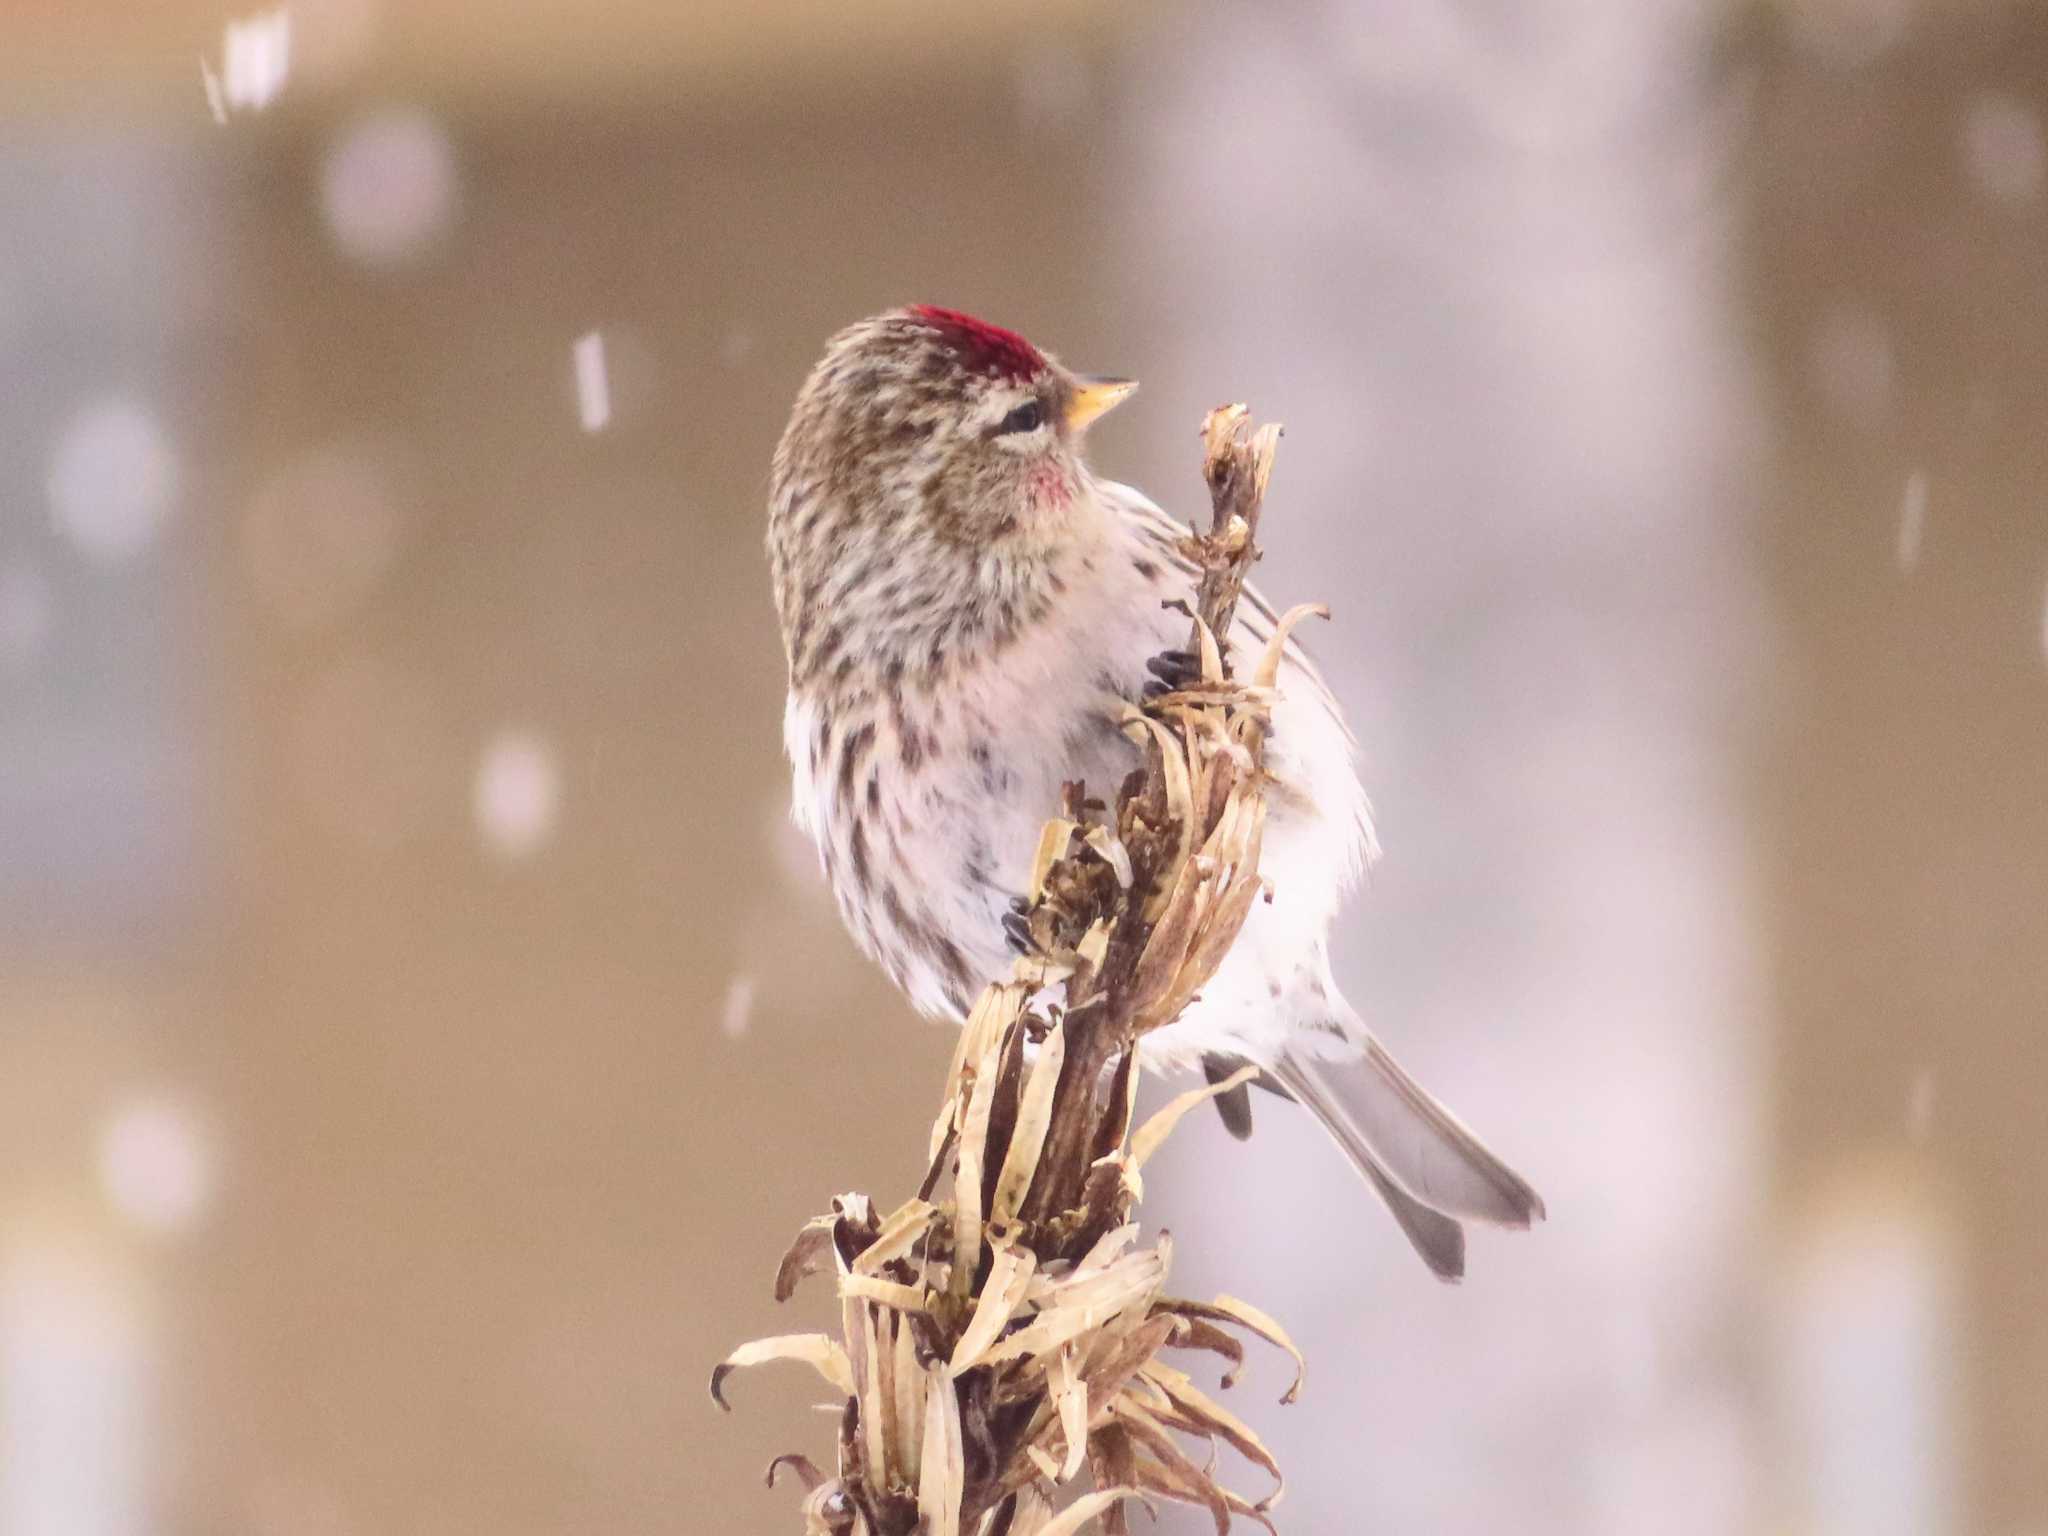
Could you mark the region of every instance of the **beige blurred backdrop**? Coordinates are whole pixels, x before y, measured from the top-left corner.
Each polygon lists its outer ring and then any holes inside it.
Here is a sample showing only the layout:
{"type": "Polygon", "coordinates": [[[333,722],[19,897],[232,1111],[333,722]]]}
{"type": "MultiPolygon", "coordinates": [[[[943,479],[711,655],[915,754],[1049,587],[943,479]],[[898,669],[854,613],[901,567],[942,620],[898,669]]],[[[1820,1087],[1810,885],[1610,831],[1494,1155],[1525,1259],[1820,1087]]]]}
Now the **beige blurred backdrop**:
{"type": "Polygon", "coordinates": [[[948,1051],[854,954],[784,813],[779,650],[759,545],[767,457],[808,362],[840,323],[910,299],[975,309],[1146,390],[1094,436],[1099,463],[1187,512],[1201,410],[1235,396],[1289,425],[1270,515],[1269,591],[1335,607],[1317,647],[1360,732],[1388,855],[1339,933],[1342,977],[1386,1038],[1544,1189],[1552,1218],[1532,1236],[1476,1238],[1468,1283],[1437,1288],[1313,1130],[1273,1102],[1248,1147],[1194,1123],[1149,1172],[1150,1217],[1175,1229],[1179,1290],[1253,1296],[1306,1344],[1309,1390],[1285,1410],[1273,1361],[1233,1396],[1290,1465],[1289,1532],[2042,1534],[2048,1517],[2048,326],[2048,11],[1994,2],[1603,0],[1545,8],[1334,0],[1254,6],[293,0],[279,7],[10,0],[0,32],[0,1536],[327,1536],[795,1530],[793,1498],[758,1481],[771,1454],[830,1448],[809,1382],[765,1372],[713,1409],[706,1370],[739,1339],[827,1324],[822,1292],[776,1308],[767,1283],[788,1236],[839,1189],[908,1193],[948,1051]]]}

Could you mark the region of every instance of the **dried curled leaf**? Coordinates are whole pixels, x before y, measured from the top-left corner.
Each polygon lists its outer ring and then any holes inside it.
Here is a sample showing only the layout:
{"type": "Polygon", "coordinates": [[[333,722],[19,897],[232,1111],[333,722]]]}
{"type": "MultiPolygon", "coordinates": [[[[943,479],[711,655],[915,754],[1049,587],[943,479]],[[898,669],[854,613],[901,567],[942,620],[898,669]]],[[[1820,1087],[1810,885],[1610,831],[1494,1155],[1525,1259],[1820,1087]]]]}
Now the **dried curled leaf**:
{"type": "Polygon", "coordinates": [[[1227,1488],[1204,1477],[1197,1481],[1188,1480],[1175,1470],[1156,1460],[1140,1456],[1135,1467],[1137,1488],[1170,1501],[1207,1509],[1214,1518],[1222,1518],[1227,1531],[1229,1516],[1242,1515],[1254,1520],[1276,1536],[1277,1532],[1267,1513],[1227,1488]]]}
{"type": "MultiPolygon", "coordinates": [[[[1291,1404],[1298,1398],[1305,1372],[1305,1358],[1278,1322],[1251,1304],[1226,1295],[1220,1295],[1208,1304],[1179,1300],[1163,1302],[1160,1309],[1185,1317],[1235,1323],[1288,1353],[1294,1361],[1296,1373],[1292,1383],[1280,1400],[1284,1404],[1291,1404]]],[[[1233,1372],[1224,1378],[1222,1385],[1227,1389],[1235,1384],[1237,1373],[1233,1372]]]]}
{"type": "Polygon", "coordinates": [[[776,1484],[779,1472],[786,1467],[796,1476],[807,1492],[816,1490],[825,1480],[824,1475],[808,1457],[794,1453],[787,1453],[772,1460],[767,1468],[764,1479],[766,1486],[772,1489],[776,1484]]]}
{"type": "Polygon", "coordinates": [[[971,1319],[954,1348],[949,1366],[955,1376],[979,1364],[1023,1304],[1038,1260],[1029,1249],[1014,1247],[997,1248],[991,1271],[971,1319]]]}
{"type": "Polygon", "coordinates": [[[1138,1490],[1131,1488],[1112,1488],[1092,1493],[1077,1500],[1062,1513],[1036,1528],[1035,1536],[1075,1536],[1092,1519],[1123,1499],[1136,1496],[1138,1490]]]}
{"type": "Polygon", "coordinates": [[[811,1219],[800,1231],[779,1265],[774,1287],[774,1297],[779,1302],[788,1302],[802,1280],[822,1269],[833,1252],[833,1239],[837,1216],[823,1216],[811,1219]]]}
{"type": "Polygon", "coordinates": [[[1066,1037],[1062,1026],[1055,1024],[1042,1043],[1019,1104],[1009,1147],[999,1176],[991,1209],[991,1221],[1005,1225],[1016,1215],[1035,1174],[1052,1111],[1055,1094],[1065,1056],[1066,1037]]]}
{"type": "Polygon", "coordinates": [[[1131,1384],[1145,1364],[1154,1358],[1171,1333],[1171,1319],[1155,1317],[1117,1336],[1099,1339],[1091,1346],[1083,1375],[1088,1385],[1091,1403],[1104,1406],[1117,1400],[1131,1384]]]}
{"type": "Polygon", "coordinates": [[[1275,686],[1286,647],[1297,624],[1309,617],[1329,619],[1329,609],[1321,604],[1307,603],[1294,605],[1280,618],[1254,671],[1254,681],[1257,686],[1271,688],[1275,686]]]}
{"type": "MultiPolygon", "coordinates": [[[[1206,1351],[1220,1356],[1227,1362],[1220,1384],[1226,1390],[1236,1383],[1244,1361],[1244,1347],[1234,1334],[1204,1319],[1175,1314],[1177,1326],[1169,1342],[1170,1346],[1179,1349],[1206,1351]]],[[[1171,1301],[1161,1305],[1168,1308],[1175,1306],[1171,1301]]]]}
{"type": "Polygon", "coordinates": [[[894,1281],[877,1276],[860,1273],[842,1275],[838,1284],[842,1298],[857,1298],[901,1312],[926,1312],[929,1306],[929,1299],[923,1287],[894,1281]]]}
{"type": "MultiPolygon", "coordinates": [[[[1222,651],[1214,631],[1206,621],[1198,615],[1193,620],[1202,678],[1212,685],[1221,683],[1226,679],[1222,651]]],[[[1233,532],[1241,531],[1244,525],[1240,519],[1233,524],[1233,532]]]]}
{"type": "Polygon", "coordinates": [[[734,1371],[776,1361],[792,1361],[810,1365],[834,1387],[850,1395],[855,1390],[852,1366],[845,1351],[836,1340],[825,1334],[807,1333],[765,1338],[740,1346],[713,1370],[710,1381],[711,1396],[720,1407],[731,1411],[723,1395],[723,1384],[734,1371]]]}
{"type": "Polygon", "coordinates": [[[1077,1368],[1074,1347],[1070,1345],[1061,1348],[1053,1359],[1049,1372],[1049,1385],[1062,1436],[1066,1446],[1066,1456],[1058,1475],[1060,1482],[1068,1481],[1078,1473],[1086,1458],[1086,1438],[1089,1415],[1089,1396],[1086,1379],[1077,1368]]]}
{"type": "Polygon", "coordinates": [[[1135,1240],[1139,1230],[1136,1222],[1128,1222],[1103,1234],[1074,1267],[1074,1274],[1082,1274],[1102,1269],[1121,1255],[1135,1240]]]}
{"type": "Polygon", "coordinates": [[[943,1367],[935,1362],[927,1369],[924,1432],[920,1462],[922,1474],[918,1492],[918,1505],[925,1536],[958,1536],[965,1472],[960,1406],[943,1367]]]}
{"type": "Polygon", "coordinates": [[[1017,1021],[1028,990],[1019,983],[987,987],[980,996],[957,1040],[944,1094],[944,1106],[932,1130],[928,1156],[936,1160],[949,1135],[956,1136],[963,1130],[966,1099],[964,1084],[1017,1021]]]}
{"type": "MultiPolygon", "coordinates": [[[[1133,709],[1125,715],[1123,731],[1142,744],[1149,739],[1162,773],[1167,815],[1177,827],[1176,841],[1164,864],[1170,870],[1184,867],[1196,837],[1191,780],[1182,742],[1165,726],[1146,713],[1133,709]]],[[[1157,923],[1165,898],[1156,893],[1143,914],[1146,922],[1157,923]]]]}
{"type": "Polygon", "coordinates": [[[885,1266],[908,1255],[918,1242],[924,1238],[936,1215],[936,1208],[923,1199],[912,1199],[884,1219],[872,1240],[854,1262],[854,1272],[865,1275],[877,1275],[885,1266]]]}
{"type": "Polygon", "coordinates": [[[1044,895],[1046,879],[1055,863],[1066,856],[1072,837],[1078,829],[1076,822],[1062,817],[1047,821],[1042,830],[1039,843],[1034,853],[1025,892],[1026,902],[1035,903],[1044,895]]]}
{"type": "Polygon", "coordinates": [[[989,1126],[995,1099],[999,1063],[1005,1057],[1002,1040],[993,1041],[978,1063],[963,1117],[955,1183],[955,1247],[951,1286],[954,1296],[968,1295],[980,1256],[983,1219],[982,1203],[982,1176],[989,1126]]]}
{"type": "Polygon", "coordinates": [[[1150,1117],[1131,1138],[1128,1158],[1132,1166],[1141,1168],[1190,1110],[1255,1079],[1261,1070],[1255,1065],[1247,1065],[1219,1082],[1182,1093],[1150,1117]]]}
{"type": "Polygon", "coordinates": [[[1211,1439],[1220,1438],[1274,1479],[1276,1487],[1259,1506],[1268,1508],[1278,1503],[1284,1491],[1284,1478],[1279,1465],[1256,1432],[1228,1410],[1195,1387],[1186,1374],[1153,1359],[1139,1373],[1165,1396],[1168,1406],[1156,1416],[1176,1428],[1211,1439]]]}
{"type": "Polygon", "coordinates": [[[1107,827],[1098,825],[1089,829],[1086,835],[1086,844],[1108,863],[1120,887],[1128,890],[1133,882],[1134,874],[1128,851],[1107,827]]]}
{"type": "Polygon", "coordinates": [[[1146,1478],[1147,1460],[1139,1459],[1141,1486],[1150,1486],[1178,1501],[1208,1508],[1220,1536],[1228,1536],[1231,1516],[1221,1490],[1203,1467],[1198,1466],[1182,1449],[1167,1429],[1128,1393],[1111,1405],[1111,1411],[1134,1441],[1151,1458],[1150,1465],[1159,1475],[1148,1484],[1146,1478]]]}

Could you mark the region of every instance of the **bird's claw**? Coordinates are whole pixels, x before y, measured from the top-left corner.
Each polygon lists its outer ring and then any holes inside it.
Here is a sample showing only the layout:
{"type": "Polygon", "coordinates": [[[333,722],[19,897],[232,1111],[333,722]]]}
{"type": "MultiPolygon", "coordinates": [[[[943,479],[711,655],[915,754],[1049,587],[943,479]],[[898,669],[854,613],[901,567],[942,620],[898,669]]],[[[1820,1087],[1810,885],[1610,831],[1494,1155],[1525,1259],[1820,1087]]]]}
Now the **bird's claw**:
{"type": "Polygon", "coordinates": [[[1020,897],[1012,900],[1009,911],[1005,913],[1001,921],[1006,938],[1011,948],[1020,956],[1029,956],[1036,951],[1037,946],[1029,924],[1029,903],[1020,897]]]}
{"type": "Polygon", "coordinates": [[[1143,692],[1146,699],[1151,700],[1193,687],[1202,681],[1201,663],[1198,654],[1187,650],[1168,650],[1155,655],[1146,662],[1146,669],[1154,679],[1144,684],[1143,692]]]}

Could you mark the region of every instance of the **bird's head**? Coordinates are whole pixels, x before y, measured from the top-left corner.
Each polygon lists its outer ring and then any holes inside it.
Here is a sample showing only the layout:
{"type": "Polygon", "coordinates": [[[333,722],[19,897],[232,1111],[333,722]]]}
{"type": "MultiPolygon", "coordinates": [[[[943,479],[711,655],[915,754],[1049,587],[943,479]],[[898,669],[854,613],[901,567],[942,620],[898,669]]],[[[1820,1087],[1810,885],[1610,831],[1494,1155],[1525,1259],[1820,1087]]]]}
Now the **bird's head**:
{"type": "Polygon", "coordinates": [[[825,599],[854,619],[894,628],[918,618],[906,605],[1000,602],[1004,588],[1025,579],[1070,541],[1094,513],[1080,447],[1089,424],[1136,388],[1131,381],[1079,376],[1014,332],[954,310],[919,305],[857,322],[834,337],[803,387],[775,457],[769,536],[786,631],[798,606],[825,599]]]}

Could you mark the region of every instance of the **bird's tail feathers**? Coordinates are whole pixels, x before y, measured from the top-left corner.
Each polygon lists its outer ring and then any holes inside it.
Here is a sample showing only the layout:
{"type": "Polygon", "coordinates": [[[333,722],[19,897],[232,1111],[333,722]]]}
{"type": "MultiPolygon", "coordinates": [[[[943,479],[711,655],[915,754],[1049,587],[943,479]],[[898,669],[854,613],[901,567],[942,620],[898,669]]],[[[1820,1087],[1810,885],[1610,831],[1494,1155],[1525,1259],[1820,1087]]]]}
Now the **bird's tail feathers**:
{"type": "Polygon", "coordinates": [[[1381,1197],[1412,1246],[1439,1280],[1455,1283],[1463,1278],[1465,1263],[1465,1232],[1460,1222],[1420,1203],[1401,1188],[1363,1145],[1339,1138],[1339,1144],[1362,1176],[1381,1197]]]}
{"type": "Polygon", "coordinates": [[[1314,1114],[1367,1181],[1385,1198],[1401,1227],[1436,1273],[1452,1279],[1462,1266],[1463,1237],[1455,1217],[1522,1229],[1545,1216],[1542,1199],[1435,1098],[1414,1081],[1379,1043],[1368,1036],[1361,1056],[1335,1060],[1284,1053],[1272,1070],[1281,1083],[1314,1114]]]}

